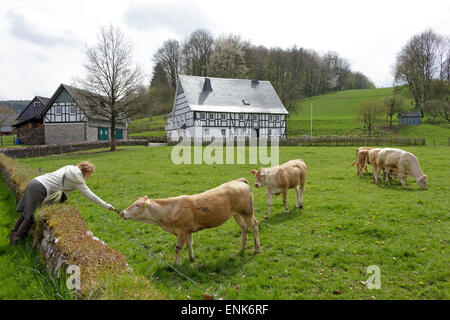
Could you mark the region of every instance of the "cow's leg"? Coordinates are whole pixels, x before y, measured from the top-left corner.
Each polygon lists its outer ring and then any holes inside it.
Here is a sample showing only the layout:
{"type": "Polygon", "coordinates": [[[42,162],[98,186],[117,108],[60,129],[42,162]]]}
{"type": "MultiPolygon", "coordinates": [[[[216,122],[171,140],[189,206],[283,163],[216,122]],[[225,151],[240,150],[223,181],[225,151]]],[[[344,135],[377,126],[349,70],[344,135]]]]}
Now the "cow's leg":
{"type": "Polygon", "coordinates": [[[361,163],[359,160],[357,164],[358,169],[358,173],[361,178],[363,176],[362,172],[362,168],[361,163]]]}
{"type": "Polygon", "coordinates": [[[372,167],[373,177],[376,184],[378,184],[378,167],[374,165],[372,167]]]}
{"type": "Polygon", "coordinates": [[[283,201],[285,209],[285,212],[288,213],[289,213],[289,209],[287,205],[287,190],[285,190],[281,193],[283,193],[283,201]]]}
{"type": "Polygon", "coordinates": [[[247,242],[248,230],[248,226],[247,224],[241,216],[237,214],[237,215],[234,216],[235,220],[240,227],[241,229],[241,237],[242,235],[241,244],[241,250],[244,251],[246,250],[247,242]]]}
{"type": "Polygon", "coordinates": [[[272,195],[271,191],[267,190],[268,205],[267,208],[266,213],[264,217],[266,219],[267,219],[269,215],[272,202],[272,195]]]}
{"type": "Polygon", "coordinates": [[[242,216],[247,226],[249,226],[252,232],[254,239],[255,249],[255,253],[259,253],[260,251],[260,246],[259,233],[258,222],[253,215],[251,216],[242,216]]]}
{"type": "Polygon", "coordinates": [[[193,233],[190,233],[188,237],[187,238],[187,243],[189,251],[189,258],[192,263],[194,260],[193,242],[193,233]]]}
{"type": "Polygon", "coordinates": [[[178,265],[179,261],[180,252],[181,252],[187,240],[188,236],[187,234],[183,233],[178,235],[178,239],[176,247],[176,256],[174,261],[174,265],[178,265]]]}
{"type": "Polygon", "coordinates": [[[302,206],[300,204],[300,193],[299,186],[298,184],[295,188],[297,201],[296,206],[297,208],[301,208],[302,206]]]}

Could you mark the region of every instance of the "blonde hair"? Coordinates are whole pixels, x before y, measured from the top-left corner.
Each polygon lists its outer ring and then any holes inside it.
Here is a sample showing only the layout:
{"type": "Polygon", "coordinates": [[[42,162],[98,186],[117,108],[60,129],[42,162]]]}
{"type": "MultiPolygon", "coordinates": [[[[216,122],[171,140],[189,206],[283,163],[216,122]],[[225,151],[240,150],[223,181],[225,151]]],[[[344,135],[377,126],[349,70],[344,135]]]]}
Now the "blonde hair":
{"type": "Polygon", "coordinates": [[[81,170],[82,174],[89,173],[93,173],[95,170],[95,166],[91,163],[87,161],[83,161],[78,164],[77,167],[81,170]]]}

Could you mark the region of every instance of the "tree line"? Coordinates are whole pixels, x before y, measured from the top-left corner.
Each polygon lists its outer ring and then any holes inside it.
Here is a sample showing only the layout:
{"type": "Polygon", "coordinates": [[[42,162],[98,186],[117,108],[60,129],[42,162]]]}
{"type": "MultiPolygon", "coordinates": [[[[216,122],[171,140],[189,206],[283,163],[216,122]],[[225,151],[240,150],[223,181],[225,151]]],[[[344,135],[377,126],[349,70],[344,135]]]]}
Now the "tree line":
{"type": "Polygon", "coordinates": [[[351,71],[349,62],[334,51],[320,54],[312,50],[294,46],[288,49],[276,48],[267,48],[261,45],[257,46],[243,39],[238,35],[229,34],[214,38],[210,32],[204,29],[194,30],[184,41],[172,39],[165,41],[153,56],[154,68],[147,102],[152,106],[150,114],[160,114],[169,112],[171,108],[178,74],[224,78],[257,79],[270,81],[274,87],[288,111],[295,112],[296,101],[303,98],[340,90],[374,88],[374,84],[362,73],[351,71]]]}

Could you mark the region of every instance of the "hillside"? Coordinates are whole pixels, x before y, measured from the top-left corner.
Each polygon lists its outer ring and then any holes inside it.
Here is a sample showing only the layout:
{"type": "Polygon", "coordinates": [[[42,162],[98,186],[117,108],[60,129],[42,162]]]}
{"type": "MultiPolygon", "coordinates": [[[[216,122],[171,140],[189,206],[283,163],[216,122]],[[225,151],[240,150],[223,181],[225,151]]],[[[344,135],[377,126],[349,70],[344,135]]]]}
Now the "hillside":
{"type": "MultiPolygon", "coordinates": [[[[311,103],[313,106],[313,136],[317,136],[338,135],[342,136],[357,135],[366,135],[365,131],[361,122],[356,120],[356,111],[361,102],[372,100],[380,100],[384,97],[392,94],[392,88],[381,88],[375,89],[347,90],[313,97],[297,101],[297,112],[290,115],[287,121],[287,126],[288,136],[301,136],[306,134],[310,135],[311,112],[311,103]]],[[[378,135],[392,135],[410,137],[424,137],[428,145],[436,144],[443,145],[447,145],[450,134],[450,125],[444,123],[438,124],[430,124],[426,122],[430,117],[426,115],[420,126],[403,127],[397,126],[397,118],[395,114],[393,118],[393,127],[389,128],[387,123],[381,123],[374,132],[378,135]]],[[[165,115],[153,116],[151,121],[147,118],[135,120],[130,126],[130,136],[158,136],[165,135],[164,129],[165,123],[165,115]]]]}
{"type": "Polygon", "coordinates": [[[19,113],[24,110],[24,108],[28,105],[30,101],[28,100],[7,100],[3,101],[0,101],[0,105],[5,105],[10,107],[14,109],[19,113]]]}

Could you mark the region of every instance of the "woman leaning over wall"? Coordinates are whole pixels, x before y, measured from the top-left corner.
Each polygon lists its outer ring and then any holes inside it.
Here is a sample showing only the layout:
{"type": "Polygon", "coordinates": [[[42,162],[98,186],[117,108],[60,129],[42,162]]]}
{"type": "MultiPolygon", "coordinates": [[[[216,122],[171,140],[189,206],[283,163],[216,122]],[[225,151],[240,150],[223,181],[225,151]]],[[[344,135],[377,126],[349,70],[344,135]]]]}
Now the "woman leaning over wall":
{"type": "Polygon", "coordinates": [[[63,202],[67,199],[66,195],[77,189],[88,199],[109,210],[115,210],[112,205],[106,203],[92,192],[88,187],[85,180],[95,171],[94,164],[84,161],[75,166],[71,165],[65,166],[53,172],[42,175],[35,178],[28,184],[23,194],[17,207],[16,211],[21,213],[14,227],[11,232],[10,239],[11,245],[15,245],[23,238],[34,223],[34,219],[33,215],[35,210],[45,201],[55,196],[58,196],[58,202],[63,202]]]}

